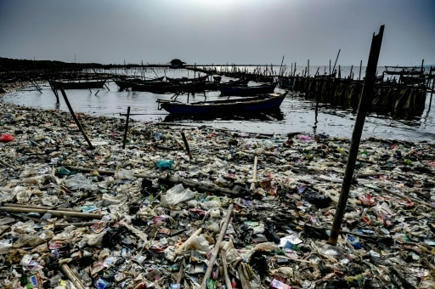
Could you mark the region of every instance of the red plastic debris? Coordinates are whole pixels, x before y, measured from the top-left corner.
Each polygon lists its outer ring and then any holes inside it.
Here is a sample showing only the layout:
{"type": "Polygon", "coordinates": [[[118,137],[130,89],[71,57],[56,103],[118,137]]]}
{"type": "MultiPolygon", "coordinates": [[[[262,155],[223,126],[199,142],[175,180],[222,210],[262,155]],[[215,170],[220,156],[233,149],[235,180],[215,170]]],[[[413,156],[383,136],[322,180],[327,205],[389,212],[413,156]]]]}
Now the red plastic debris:
{"type": "Polygon", "coordinates": [[[9,142],[14,140],[14,137],[10,134],[6,133],[2,133],[4,134],[1,134],[0,138],[0,142],[9,142]]]}

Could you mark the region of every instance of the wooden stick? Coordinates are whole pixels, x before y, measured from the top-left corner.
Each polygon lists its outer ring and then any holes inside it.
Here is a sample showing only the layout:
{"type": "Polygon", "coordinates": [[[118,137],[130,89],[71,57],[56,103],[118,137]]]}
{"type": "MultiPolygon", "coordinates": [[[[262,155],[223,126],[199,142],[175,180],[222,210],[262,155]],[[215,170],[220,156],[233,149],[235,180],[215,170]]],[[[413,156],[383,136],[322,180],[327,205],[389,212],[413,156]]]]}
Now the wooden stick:
{"type": "Polygon", "coordinates": [[[192,158],[192,157],[189,146],[187,139],[185,135],[184,131],[181,131],[181,135],[185,146],[186,152],[189,157],[190,161],[192,158]]]}
{"type": "Polygon", "coordinates": [[[57,210],[44,209],[32,208],[9,207],[7,206],[0,206],[0,210],[8,212],[17,213],[48,213],[52,215],[59,216],[75,217],[88,218],[97,218],[97,219],[101,218],[101,214],[86,213],[69,211],[57,210]]]}
{"type": "MultiPolygon", "coordinates": [[[[3,205],[7,207],[11,207],[26,208],[46,209],[52,210],[56,209],[56,207],[44,206],[25,205],[21,204],[5,203],[4,203],[3,205]]],[[[77,212],[81,212],[80,210],[69,208],[61,208],[61,211],[68,211],[77,212]]]]}
{"type": "Polygon", "coordinates": [[[128,106],[126,118],[125,129],[124,131],[123,144],[122,148],[125,149],[127,136],[128,130],[129,121],[130,113],[130,106],[128,106]]]}
{"type": "Polygon", "coordinates": [[[215,262],[220,249],[220,245],[222,241],[228,226],[232,212],[233,208],[233,204],[231,204],[228,209],[226,217],[221,229],[220,233],[219,233],[217,241],[212,251],[212,254],[207,266],[207,270],[203,278],[200,289],[205,289],[206,287],[207,281],[210,276],[215,262]]]}
{"type": "Polygon", "coordinates": [[[175,249],[175,254],[178,255],[182,253],[187,245],[188,244],[190,243],[190,239],[191,240],[197,236],[202,232],[202,228],[199,228],[181,245],[179,247],[175,249]]]}
{"type": "Polygon", "coordinates": [[[85,289],[85,287],[81,281],[77,276],[74,271],[72,271],[68,264],[63,264],[62,263],[61,268],[63,272],[73,284],[77,289],[85,289]]]}
{"type": "Polygon", "coordinates": [[[61,92],[69,110],[77,126],[83,135],[90,149],[94,149],[94,147],[88,138],[81,124],[77,118],[72,108],[64,90],[65,89],[61,89],[61,92]]]}
{"type": "Polygon", "coordinates": [[[255,155],[254,160],[253,171],[252,182],[250,188],[251,192],[252,191],[256,188],[255,187],[257,180],[257,165],[258,159],[257,155],[255,155]]]}

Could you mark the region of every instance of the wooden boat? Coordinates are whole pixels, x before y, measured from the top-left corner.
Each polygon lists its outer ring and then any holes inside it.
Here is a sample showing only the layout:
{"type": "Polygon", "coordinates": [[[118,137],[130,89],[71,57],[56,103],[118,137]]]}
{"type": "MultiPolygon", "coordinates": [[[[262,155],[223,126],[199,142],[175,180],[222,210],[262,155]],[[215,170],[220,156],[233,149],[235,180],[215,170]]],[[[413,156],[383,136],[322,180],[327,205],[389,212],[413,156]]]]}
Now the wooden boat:
{"type": "Polygon", "coordinates": [[[231,80],[227,82],[221,83],[220,82],[219,87],[228,87],[237,86],[246,87],[249,82],[249,79],[239,79],[237,80],[231,80]]]}
{"type": "Polygon", "coordinates": [[[255,113],[278,109],[285,97],[287,92],[279,94],[270,93],[247,98],[224,100],[210,101],[206,101],[190,103],[182,103],[178,101],[157,99],[159,110],[163,109],[172,114],[183,115],[215,115],[226,114],[255,113]]]}
{"type": "Polygon", "coordinates": [[[163,81],[164,77],[157,77],[159,78],[150,79],[130,78],[125,78],[115,79],[114,82],[119,86],[120,90],[124,90],[130,88],[134,85],[137,84],[141,84],[158,83],[163,81]]]}
{"type": "Polygon", "coordinates": [[[263,84],[263,85],[247,87],[243,86],[224,86],[219,88],[220,91],[222,96],[248,96],[258,94],[268,93],[272,93],[276,87],[276,83],[272,83],[274,84],[263,84]]]}
{"type": "Polygon", "coordinates": [[[207,80],[208,76],[209,75],[204,75],[206,76],[203,76],[195,78],[189,78],[185,77],[179,78],[171,78],[166,76],[166,80],[169,82],[174,83],[199,82],[204,82],[207,80]]]}
{"type": "Polygon", "coordinates": [[[104,84],[105,84],[106,80],[88,80],[68,81],[57,81],[53,80],[48,82],[53,89],[84,89],[99,88],[103,88],[104,84]]]}

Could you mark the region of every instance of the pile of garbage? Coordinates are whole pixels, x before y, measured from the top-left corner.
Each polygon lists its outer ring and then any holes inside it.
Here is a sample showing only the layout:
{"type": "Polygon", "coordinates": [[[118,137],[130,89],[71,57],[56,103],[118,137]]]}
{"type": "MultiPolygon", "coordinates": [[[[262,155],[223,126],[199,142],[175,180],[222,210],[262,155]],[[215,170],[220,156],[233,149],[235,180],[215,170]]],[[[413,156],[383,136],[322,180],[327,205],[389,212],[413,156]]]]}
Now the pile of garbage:
{"type": "Polygon", "coordinates": [[[7,134],[7,141],[0,142],[0,287],[9,289],[24,288],[127,288],[131,289],[148,288],[276,288],[434,288],[434,188],[435,154],[433,144],[424,142],[416,143],[369,139],[362,142],[339,241],[334,247],[327,242],[339,195],[349,147],[348,140],[319,135],[256,135],[206,127],[185,127],[173,125],[132,122],[129,127],[127,149],[121,149],[125,120],[119,119],[78,115],[95,149],[89,149],[69,114],[58,111],[44,111],[0,103],[0,134],[7,134]],[[181,137],[182,130],[186,136],[190,150],[190,156],[181,137]]]}

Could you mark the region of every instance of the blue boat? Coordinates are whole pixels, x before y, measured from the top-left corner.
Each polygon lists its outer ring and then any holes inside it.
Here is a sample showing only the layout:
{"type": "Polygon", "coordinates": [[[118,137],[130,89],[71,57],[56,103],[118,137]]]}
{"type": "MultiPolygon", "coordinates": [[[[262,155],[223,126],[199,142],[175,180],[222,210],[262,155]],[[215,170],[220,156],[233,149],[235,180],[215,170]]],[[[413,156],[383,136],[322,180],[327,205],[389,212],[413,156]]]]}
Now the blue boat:
{"type": "Polygon", "coordinates": [[[257,86],[223,86],[219,88],[220,91],[222,96],[251,96],[257,94],[272,93],[274,90],[277,84],[275,83],[271,83],[273,84],[265,84],[257,86]]]}
{"type": "Polygon", "coordinates": [[[273,93],[269,94],[265,94],[247,98],[231,99],[227,100],[207,101],[188,103],[183,103],[178,101],[158,99],[158,108],[159,110],[163,109],[167,111],[171,114],[182,115],[214,115],[235,114],[258,113],[278,109],[288,92],[277,94],[273,93]]]}

